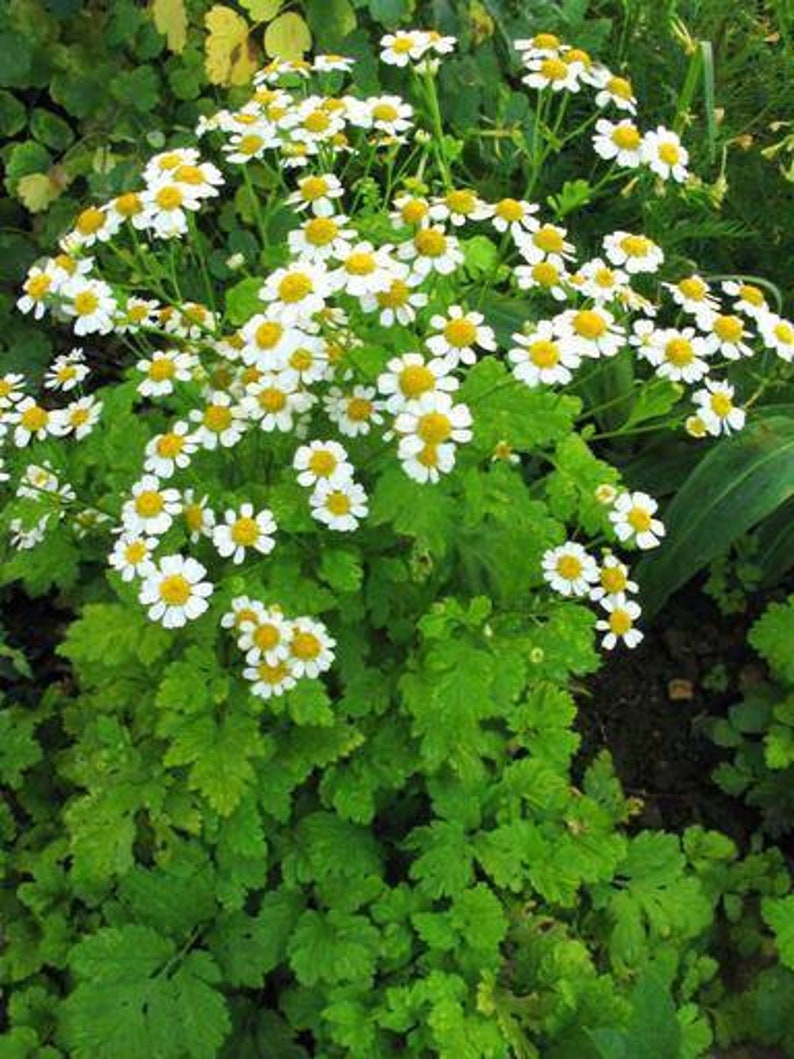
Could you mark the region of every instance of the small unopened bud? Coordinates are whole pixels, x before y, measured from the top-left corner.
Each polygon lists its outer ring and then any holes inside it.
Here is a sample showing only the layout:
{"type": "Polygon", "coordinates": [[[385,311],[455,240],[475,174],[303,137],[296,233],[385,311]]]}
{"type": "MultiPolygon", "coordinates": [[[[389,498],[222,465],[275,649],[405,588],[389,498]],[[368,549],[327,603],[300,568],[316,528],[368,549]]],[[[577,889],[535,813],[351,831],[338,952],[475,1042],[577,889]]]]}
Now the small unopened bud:
{"type": "Polygon", "coordinates": [[[225,262],[227,268],[232,271],[236,271],[245,265],[245,258],[243,254],[238,252],[231,255],[225,262]]]}

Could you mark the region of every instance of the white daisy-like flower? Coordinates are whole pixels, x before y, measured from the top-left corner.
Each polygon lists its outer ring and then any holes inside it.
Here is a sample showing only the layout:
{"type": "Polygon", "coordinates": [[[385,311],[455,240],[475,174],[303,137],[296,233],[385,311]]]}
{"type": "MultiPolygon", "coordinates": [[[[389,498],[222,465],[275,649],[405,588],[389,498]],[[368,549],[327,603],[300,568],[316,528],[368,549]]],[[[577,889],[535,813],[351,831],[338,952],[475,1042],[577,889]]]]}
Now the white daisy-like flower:
{"type": "Polygon", "coordinates": [[[174,392],[174,382],[189,382],[198,364],[197,358],[188,352],[173,351],[154,351],[150,358],[138,360],[135,368],[146,377],[137,385],[137,392],[143,397],[157,397],[169,395],[174,392]]]}
{"type": "Polygon", "coordinates": [[[227,509],[224,514],[224,522],[216,525],[212,532],[212,541],[221,557],[230,558],[236,564],[242,563],[248,551],[252,549],[263,555],[269,554],[275,546],[275,534],[277,526],[272,512],[266,508],[255,514],[253,504],[244,502],[238,511],[227,509]]]}
{"type": "MultiPolygon", "coordinates": [[[[43,466],[36,464],[28,464],[16,490],[16,496],[20,498],[39,499],[43,493],[57,494],[59,490],[60,480],[54,472],[49,461],[45,461],[43,466]]],[[[75,497],[72,490],[71,500],[75,497]]]]}
{"type": "Polygon", "coordinates": [[[749,283],[732,280],[722,282],[721,289],[729,297],[735,299],[733,307],[734,311],[743,313],[754,319],[760,319],[770,311],[766,297],[759,287],[749,283]]]}
{"type": "Polygon", "coordinates": [[[562,545],[546,551],[543,556],[542,565],[544,579],[557,592],[566,597],[585,597],[589,595],[593,584],[598,581],[599,574],[597,562],[580,543],[569,541],[562,545]]]}
{"type": "Polygon", "coordinates": [[[94,279],[86,279],[80,276],[66,282],[61,291],[62,300],[59,306],[65,314],[73,319],[73,328],[76,335],[84,335],[92,333],[106,334],[113,330],[113,323],[117,310],[117,304],[109,285],[103,281],[94,279]]]}
{"type": "Polygon", "coordinates": [[[322,482],[337,482],[352,478],[353,468],[349,461],[348,454],[342,445],[332,440],[314,440],[298,448],[293,459],[293,466],[297,472],[297,480],[300,485],[306,487],[313,487],[322,482]]]}
{"type": "Polygon", "coordinates": [[[204,566],[194,559],[177,554],[163,557],[146,576],[140,588],[139,601],[148,608],[148,615],[151,620],[160,622],[165,628],[178,628],[201,616],[208,609],[208,597],[212,594],[213,586],[203,579],[207,572],[204,566]]]}
{"type": "Polygon", "coordinates": [[[604,68],[599,89],[595,98],[596,107],[603,108],[611,104],[619,110],[624,111],[632,115],[636,114],[637,106],[637,101],[630,81],[620,76],[612,74],[604,68]]]}
{"type": "Polygon", "coordinates": [[[41,319],[46,311],[48,301],[54,293],[53,286],[53,277],[49,272],[39,266],[33,266],[29,271],[22,288],[22,296],[17,300],[16,307],[22,314],[32,313],[35,320],[41,319]]]}
{"type": "Polygon", "coordinates": [[[298,262],[294,265],[276,270],[268,278],[259,292],[260,299],[269,304],[269,313],[276,319],[287,325],[307,321],[323,309],[327,297],[331,290],[327,271],[319,264],[298,262]]]}
{"type": "Polygon", "coordinates": [[[291,632],[291,625],[277,606],[268,608],[258,601],[249,601],[247,608],[243,610],[238,606],[235,613],[235,626],[238,631],[238,647],[246,655],[246,662],[251,666],[263,661],[274,666],[288,657],[291,632]],[[242,620],[240,616],[250,614],[250,618],[246,616],[242,620]]]}
{"type": "Polygon", "coordinates": [[[287,238],[290,251],[293,256],[309,262],[321,262],[331,258],[341,258],[351,253],[351,240],[355,239],[355,230],[346,226],[350,218],[340,215],[330,215],[316,216],[312,215],[299,226],[289,233],[287,238]]]}
{"type": "Polygon", "coordinates": [[[183,491],[181,498],[180,514],[188,533],[189,542],[196,544],[203,537],[211,538],[213,528],[215,524],[215,513],[209,508],[207,494],[199,499],[192,488],[183,491]]]}
{"type": "Polygon", "coordinates": [[[431,206],[426,198],[406,192],[402,192],[395,197],[393,204],[394,208],[390,215],[393,225],[397,228],[409,227],[414,228],[426,226],[431,223],[430,212],[431,206]]]}
{"type": "Polygon", "coordinates": [[[619,166],[625,168],[638,168],[642,163],[642,135],[632,120],[624,119],[616,123],[603,118],[596,121],[596,130],[593,140],[594,151],[604,160],[613,161],[619,166]]]}
{"type": "Polygon", "coordinates": [[[298,190],[290,195],[287,199],[287,203],[294,206],[298,210],[310,209],[316,216],[329,216],[335,212],[334,202],[343,195],[344,190],[338,177],[332,174],[306,176],[298,181],[298,190]]]}
{"type": "Polygon", "coordinates": [[[73,229],[62,238],[61,243],[62,248],[69,253],[74,253],[84,248],[88,248],[98,242],[105,242],[111,239],[117,232],[121,224],[121,220],[115,212],[107,209],[94,206],[90,206],[81,211],[77,218],[73,229]]]}
{"type": "Polygon", "coordinates": [[[311,514],[317,520],[327,525],[329,529],[341,532],[350,532],[355,530],[368,512],[367,497],[364,488],[350,478],[338,478],[334,480],[323,479],[318,482],[310,497],[311,514]]]}
{"type": "Polygon", "coordinates": [[[733,386],[726,382],[720,382],[706,379],[704,388],[693,393],[693,400],[697,408],[697,415],[705,427],[706,432],[714,436],[732,433],[743,429],[746,419],[746,412],[734,404],[735,391],[733,386]]]}
{"type": "Polygon", "coordinates": [[[298,372],[289,369],[276,373],[263,373],[257,382],[249,385],[241,402],[241,407],[248,419],[257,423],[260,429],[266,432],[279,431],[285,432],[293,430],[295,417],[301,415],[312,407],[316,399],[310,392],[300,389],[300,378],[298,372]]]}
{"type": "Polygon", "coordinates": [[[583,264],[578,271],[576,277],[571,277],[571,284],[584,296],[598,303],[607,303],[619,297],[620,293],[629,285],[629,276],[621,269],[609,266],[600,258],[595,258],[583,264]]]}
{"type": "Polygon", "coordinates": [[[533,330],[527,333],[516,333],[512,336],[516,345],[507,352],[514,376],[529,387],[567,383],[571,381],[573,371],[580,366],[581,358],[574,344],[562,341],[555,333],[553,325],[550,321],[540,321],[533,330]]]}
{"type": "Polygon", "coordinates": [[[603,558],[599,571],[598,581],[590,591],[590,597],[594,602],[606,598],[614,598],[638,591],[638,584],[630,579],[629,568],[614,555],[607,553],[603,558]]]}
{"type": "Polygon", "coordinates": [[[448,473],[454,465],[457,445],[471,440],[472,417],[469,408],[463,404],[455,404],[449,393],[435,391],[422,395],[396,416],[394,426],[395,432],[401,436],[398,448],[398,456],[407,474],[419,482],[436,482],[442,473],[448,473]]]}
{"type": "Polygon", "coordinates": [[[43,440],[48,436],[59,436],[64,432],[63,413],[59,410],[49,410],[39,405],[33,397],[24,397],[13,406],[7,417],[8,423],[14,427],[13,436],[14,445],[19,448],[26,446],[32,439],[43,440]]]}
{"type": "Polygon", "coordinates": [[[192,146],[182,148],[170,148],[166,151],[155,154],[148,161],[143,171],[143,179],[146,184],[163,183],[167,178],[168,174],[173,173],[180,165],[194,165],[200,157],[200,151],[192,146]]]}
{"type": "Polygon", "coordinates": [[[135,229],[142,229],[145,225],[143,218],[144,205],[141,193],[136,191],[128,191],[117,196],[108,202],[104,208],[111,222],[120,227],[126,223],[131,223],[135,229]]]}
{"type": "Polygon", "coordinates": [[[179,492],[175,489],[162,489],[159,479],[152,475],[147,474],[132,486],[131,496],[122,507],[121,520],[125,530],[129,533],[158,537],[167,532],[172,525],[174,516],[179,514],[182,505],[179,492]]]}
{"type": "Polygon", "coordinates": [[[551,55],[528,60],[526,64],[529,73],[522,78],[523,83],[534,89],[541,90],[548,88],[555,92],[561,91],[578,92],[580,88],[579,71],[575,65],[566,63],[559,55],[551,55]]]}
{"type": "Polygon", "coordinates": [[[0,411],[8,410],[24,398],[25,394],[23,387],[26,378],[21,374],[17,373],[8,373],[0,377],[0,411]]]}
{"type": "Polygon", "coordinates": [[[449,221],[454,227],[459,227],[469,222],[474,222],[486,219],[494,215],[494,208],[483,202],[474,190],[467,189],[452,189],[433,201],[429,212],[430,220],[437,222],[444,222],[449,221]]]}
{"type": "Polygon", "coordinates": [[[240,351],[241,358],[247,364],[254,365],[264,371],[279,371],[287,367],[289,356],[305,338],[305,334],[299,328],[288,325],[285,321],[262,314],[258,314],[248,320],[239,333],[243,345],[240,351]]]}
{"type": "Polygon", "coordinates": [[[567,301],[569,294],[568,286],[570,278],[565,268],[551,260],[546,258],[537,261],[531,265],[524,264],[516,266],[513,270],[513,274],[519,287],[524,290],[538,290],[550,294],[556,301],[567,301]]]}
{"type": "Polygon", "coordinates": [[[461,364],[472,365],[477,360],[476,347],[491,352],[496,350],[497,346],[493,330],[484,323],[484,317],[481,313],[464,310],[460,305],[453,305],[448,310],[446,316],[438,314],[431,317],[430,326],[439,332],[426,340],[426,345],[434,356],[446,358],[452,370],[461,364]]]}
{"type": "Polygon", "coordinates": [[[301,339],[300,334],[296,329],[295,333],[301,342],[291,352],[286,365],[288,369],[294,371],[297,375],[301,384],[305,386],[321,381],[329,379],[331,375],[329,345],[325,338],[319,335],[304,335],[301,339]]]}
{"type": "Polygon", "coordinates": [[[696,274],[692,274],[674,283],[663,283],[662,286],[669,291],[674,302],[689,314],[697,315],[705,311],[718,311],[719,303],[706,282],[702,277],[696,274]]]}
{"type": "Polygon", "coordinates": [[[114,331],[120,334],[137,332],[144,328],[154,326],[157,312],[161,307],[159,302],[153,299],[145,299],[137,297],[129,297],[123,307],[119,307],[114,323],[114,331]]]}
{"type": "Polygon", "coordinates": [[[493,227],[500,233],[509,233],[517,240],[528,232],[534,232],[540,228],[540,224],[535,215],[539,209],[539,205],[522,200],[506,197],[487,207],[493,227]]]}
{"type": "Polygon", "coordinates": [[[25,526],[21,519],[15,518],[11,520],[8,527],[10,544],[16,550],[22,551],[31,550],[44,540],[48,529],[52,514],[51,511],[41,517],[33,526],[25,526]]]}
{"type": "Polygon", "coordinates": [[[359,303],[364,312],[379,312],[378,322],[385,327],[391,327],[399,324],[405,327],[416,319],[417,311],[428,304],[428,295],[422,291],[415,289],[417,284],[421,282],[421,277],[414,275],[404,262],[391,261],[391,279],[389,287],[374,294],[360,296],[359,303]]]}
{"type": "Polygon", "coordinates": [[[616,487],[610,483],[601,483],[594,491],[594,497],[600,503],[606,506],[611,506],[614,502],[618,495],[618,491],[616,487]]]}
{"type": "Polygon", "coordinates": [[[594,306],[588,309],[568,310],[556,316],[552,322],[554,331],[566,351],[575,353],[582,357],[596,358],[615,356],[626,343],[626,334],[621,326],[615,323],[615,316],[602,306],[594,306]]]}
{"type": "Polygon", "coordinates": [[[658,507],[657,502],[644,492],[624,492],[615,499],[613,510],[608,514],[616,535],[620,541],[634,543],[641,551],[659,546],[661,538],[665,535],[665,528],[660,519],[654,517],[658,507]]]}
{"type": "Polygon", "coordinates": [[[664,254],[661,248],[646,236],[622,231],[616,231],[604,237],[602,245],[609,261],[616,266],[624,268],[630,275],[656,272],[664,262],[664,254]]]}
{"type": "Polygon", "coordinates": [[[230,163],[243,165],[253,160],[260,159],[269,150],[279,147],[281,142],[278,131],[267,123],[263,121],[242,131],[232,133],[223,148],[226,159],[230,163]]]}
{"type": "Polygon", "coordinates": [[[255,665],[243,669],[243,677],[252,683],[251,692],[254,696],[267,700],[271,698],[280,696],[295,686],[297,682],[296,675],[287,661],[280,661],[272,665],[262,660],[255,665]]]}
{"type": "Polygon", "coordinates": [[[373,426],[383,422],[382,403],[378,400],[375,388],[357,384],[350,393],[346,393],[337,387],[332,388],[324,399],[324,409],[331,420],[345,436],[353,437],[368,434],[373,426]]]}
{"type": "Polygon", "coordinates": [[[353,104],[349,111],[351,122],[363,128],[370,128],[390,136],[400,136],[413,126],[413,107],[397,95],[384,95],[369,98],[365,100],[356,100],[349,98],[348,102],[353,104]]]}
{"type": "Polygon", "coordinates": [[[332,54],[321,54],[314,57],[313,68],[314,72],[325,73],[338,72],[347,73],[351,72],[355,64],[355,60],[349,57],[332,54]]]}
{"type": "Polygon", "coordinates": [[[196,159],[190,162],[183,162],[163,177],[156,178],[150,182],[150,188],[170,184],[182,187],[193,198],[204,199],[214,197],[220,194],[218,190],[224,183],[224,179],[219,169],[209,162],[196,159]]]}
{"type": "Polygon", "coordinates": [[[246,595],[236,597],[231,601],[230,610],[224,613],[220,623],[222,628],[232,630],[238,633],[247,628],[253,628],[258,621],[260,616],[265,609],[261,602],[246,595]]]}
{"type": "Polygon", "coordinates": [[[81,348],[75,348],[68,354],[57,356],[50,365],[44,377],[44,388],[67,392],[73,389],[85,380],[89,373],[89,369],[85,362],[84,354],[81,348]]]}
{"type": "Polygon", "coordinates": [[[612,650],[621,639],[629,649],[635,647],[643,640],[643,633],[635,627],[635,623],[641,614],[641,607],[635,602],[622,595],[614,597],[610,596],[601,599],[601,605],[607,613],[607,618],[598,620],[595,627],[598,631],[606,633],[602,639],[602,646],[608,650],[612,650]]]}
{"type": "Polygon", "coordinates": [[[196,194],[195,190],[187,185],[171,181],[149,186],[142,194],[143,210],[141,217],[142,226],[151,231],[157,238],[166,239],[178,237],[187,233],[188,229],[187,213],[197,211],[201,206],[201,196],[196,194]]]}
{"type": "Polygon", "coordinates": [[[565,261],[572,261],[575,256],[575,248],[566,238],[567,232],[565,228],[549,224],[542,224],[530,233],[519,233],[516,237],[516,245],[524,260],[530,265],[545,261],[548,261],[561,269],[565,267],[565,261]]]}
{"type": "Polygon", "coordinates": [[[136,577],[146,577],[154,568],[152,557],[159,543],[157,538],[144,536],[136,534],[123,533],[117,540],[109,557],[109,562],[112,567],[117,570],[124,582],[130,582],[136,577]]]}
{"type": "Polygon", "coordinates": [[[770,313],[758,317],[758,325],[760,334],[765,345],[776,352],[784,361],[791,362],[794,358],[794,323],[776,314],[770,313]]]}
{"type": "Polygon", "coordinates": [[[705,342],[711,354],[720,354],[728,360],[735,360],[753,355],[752,347],[747,343],[751,336],[744,321],[739,315],[710,312],[703,312],[696,317],[697,325],[706,333],[705,342]]]}
{"type": "Polygon", "coordinates": [[[687,167],[689,155],[676,133],[659,125],[656,130],[646,132],[642,141],[642,160],[652,171],[665,180],[671,179],[679,183],[686,181],[688,174],[687,167]]]}
{"type": "Polygon", "coordinates": [[[210,450],[216,449],[219,445],[224,448],[232,447],[239,441],[248,427],[246,411],[238,404],[234,403],[232,397],[228,393],[217,391],[210,394],[207,404],[201,409],[192,409],[189,415],[190,421],[196,424],[193,435],[201,447],[210,450]]]}
{"type": "Polygon", "coordinates": [[[450,374],[451,366],[446,358],[435,358],[428,361],[419,353],[408,353],[391,359],[377,381],[378,391],[386,397],[385,409],[393,415],[408,407],[411,403],[426,394],[439,391],[454,392],[458,387],[458,380],[450,374]]]}
{"type": "Polygon", "coordinates": [[[381,47],[380,58],[386,64],[404,68],[411,62],[417,62],[424,56],[429,44],[428,35],[418,30],[410,31],[400,31],[394,34],[387,34],[382,37],[380,43],[381,47]]]}
{"type": "Polygon", "coordinates": [[[207,306],[196,302],[186,302],[178,309],[171,307],[173,311],[169,313],[164,322],[164,327],[167,332],[183,338],[196,339],[207,336],[216,330],[217,324],[216,317],[207,306]]]}
{"type": "Polygon", "coordinates": [[[392,283],[392,261],[388,247],[374,248],[370,242],[360,242],[350,247],[348,252],[339,256],[339,265],[329,276],[329,283],[334,291],[341,291],[353,297],[371,296],[389,289],[392,283]]]}
{"type": "Polygon", "coordinates": [[[290,642],[290,650],[288,660],[290,668],[295,678],[306,677],[314,679],[331,667],[334,657],[333,650],[335,643],[324,624],[308,617],[298,617],[292,623],[290,642]]]}
{"type": "Polygon", "coordinates": [[[693,328],[676,329],[675,328],[654,331],[650,343],[639,350],[640,354],[654,366],[657,375],[675,382],[695,383],[702,379],[710,370],[706,359],[713,353],[703,336],[698,336],[693,328]]]}
{"type": "Polygon", "coordinates": [[[88,395],[69,403],[61,412],[60,427],[60,433],[64,435],[73,435],[76,440],[81,440],[90,434],[100,417],[103,404],[92,395],[88,395]]]}
{"type": "Polygon", "coordinates": [[[418,229],[408,242],[399,245],[398,254],[401,259],[409,261],[413,272],[418,276],[424,278],[434,272],[447,276],[463,264],[464,256],[457,238],[449,234],[439,225],[429,225],[418,229]]]}
{"type": "Polygon", "coordinates": [[[190,434],[188,424],[179,420],[167,432],[154,436],[147,444],[145,450],[144,470],[159,478],[170,478],[179,469],[183,469],[189,465],[192,456],[198,448],[198,444],[190,434]]]}

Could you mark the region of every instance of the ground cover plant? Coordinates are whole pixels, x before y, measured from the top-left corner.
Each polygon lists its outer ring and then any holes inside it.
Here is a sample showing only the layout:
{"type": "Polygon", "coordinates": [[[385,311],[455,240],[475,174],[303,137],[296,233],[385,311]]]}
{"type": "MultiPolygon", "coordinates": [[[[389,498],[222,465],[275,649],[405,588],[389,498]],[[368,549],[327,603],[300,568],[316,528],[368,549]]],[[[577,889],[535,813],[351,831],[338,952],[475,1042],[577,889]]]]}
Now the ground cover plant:
{"type": "Polygon", "coordinates": [[[741,855],[729,838],[695,825],[681,836],[631,827],[636,810],[602,754],[574,782],[574,682],[598,667],[598,650],[630,649],[642,639],[641,604],[629,564],[666,538],[655,500],[604,458],[609,450],[662,425],[697,444],[742,430],[773,375],[757,364],[786,365],[794,351],[794,330],[759,286],[730,277],[711,285],[640,227],[643,202],[686,195],[688,150],[672,129],[644,126],[631,83],[576,46],[544,33],[516,43],[532,119],[521,150],[523,193],[483,196],[468,177],[464,144],[446,131],[437,85],[456,40],[432,30],[383,37],[384,91],[369,97],[350,84],[351,60],[328,54],[264,66],[247,98],[199,119],[198,144],[159,151],[117,195],[84,208],[54,254],[32,265],[18,299],[19,312],[69,338],[37,385],[17,371],[2,377],[8,556],[2,575],[34,596],[55,590],[65,615],[63,680],[3,711],[9,889],[4,894],[9,1054],[131,1057],[240,1055],[697,1056],[737,1039],[792,1046],[791,900],[786,862],[776,849],[741,855]],[[637,207],[632,227],[597,231],[596,204],[620,193],[637,207]],[[554,180],[586,148],[589,178],[554,180]],[[566,218],[587,206],[581,238],[566,218]]]}

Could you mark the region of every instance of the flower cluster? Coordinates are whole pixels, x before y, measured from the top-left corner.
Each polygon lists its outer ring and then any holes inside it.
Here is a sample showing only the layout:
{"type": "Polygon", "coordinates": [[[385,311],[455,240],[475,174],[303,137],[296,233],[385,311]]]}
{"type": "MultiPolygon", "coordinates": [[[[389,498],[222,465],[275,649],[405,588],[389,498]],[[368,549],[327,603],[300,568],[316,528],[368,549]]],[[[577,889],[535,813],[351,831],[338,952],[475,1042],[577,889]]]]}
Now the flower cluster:
{"type": "MultiPolygon", "coordinates": [[[[237,565],[272,555],[281,533],[266,481],[246,483],[247,494],[204,488],[204,472],[249,445],[262,465],[278,460],[289,469],[322,533],[354,533],[369,514],[370,467],[381,451],[392,452],[409,478],[432,486],[451,474],[477,429],[477,410],[460,395],[468,369],[490,356],[512,367],[511,386],[574,386],[590,361],[634,354],[662,381],[697,386],[687,428],[692,435],[729,433],[745,422],[731,384],[716,373],[763,345],[788,361],[794,357],[794,326],[774,314],[757,286],[725,280],[718,291],[696,274],[665,281],[662,248],[641,232],[613,231],[604,238],[596,256],[580,257],[571,233],[527,197],[486,200],[465,183],[454,182],[443,149],[434,73],[455,40],[426,30],[384,36],[382,61],[408,70],[416,102],[392,94],[365,99],[340,91],[353,60],[334,56],[272,64],[260,72],[246,104],[202,118],[196,131],[202,146],[169,148],[148,160],[139,186],[82,212],[54,255],[29,271],[18,307],[40,320],[47,312],[78,335],[112,335],[135,355],[125,375],[137,394],[136,407],[151,430],[135,477],[111,513],[44,485],[83,527],[111,520],[116,534],[108,560],[123,582],[133,583],[152,620],[177,628],[207,612],[214,587],[207,574],[211,560],[237,565]],[[220,298],[208,265],[212,237],[202,217],[215,204],[221,211],[228,186],[257,233],[263,257],[234,254],[225,263],[236,284],[220,298]],[[499,342],[487,297],[496,286],[530,294],[531,317],[508,345],[499,342]],[[469,254],[483,243],[493,251],[485,280],[475,283],[469,254]],[[386,190],[380,200],[368,193],[368,174],[381,166],[386,190]],[[344,173],[359,160],[365,177],[350,185],[344,173]],[[281,241],[269,239],[276,219],[281,241]]],[[[686,179],[687,154],[674,134],[660,128],[642,135],[633,123],[637,105],[629,82],[547,33],[518,43],[529,87],[538,90],[539,129],[555,103],[585,86],[595,91],[595,150],[610,165],[596,190],[635,167],[675,184],[686,179]]],[[[88,392],[93,376],[82,348],[54,358],[43,381],[47,394],[69,394],[71,402],[56,409],[34,397],[20,374],[0,378],[0,429],[17,449],[49,439],[83,439],[101,420],[103,404],[88,392]]],[[[239,628],[256,694],[264,696],[328,667],[333,642],[306,617],[287,624],[274,608],[251,604],[258,618],[239,628]],[[295,655],[257,654],[252,632],[263,624],[280,631],[295,655]],[[310,635],[321,645],[316,667],[299,658],[310,635]]],[[[605,646],[638,641],[628,572],[606,551],[600,565],[577,543],[547,553],[542,569],[549,584],[564,595],[595,599],[609,614],[605,646]]],[[[657,543],[662,531],[649,498],[637,493],[616,498],[610,518],[614,538],[643,548],[657,543]]],[[[10,526],[17,547],[32,547],[46,536],[49,520],[10,526]]],[[[521,472],[521,459],[505,438],[493,455],[521,472]]]]}

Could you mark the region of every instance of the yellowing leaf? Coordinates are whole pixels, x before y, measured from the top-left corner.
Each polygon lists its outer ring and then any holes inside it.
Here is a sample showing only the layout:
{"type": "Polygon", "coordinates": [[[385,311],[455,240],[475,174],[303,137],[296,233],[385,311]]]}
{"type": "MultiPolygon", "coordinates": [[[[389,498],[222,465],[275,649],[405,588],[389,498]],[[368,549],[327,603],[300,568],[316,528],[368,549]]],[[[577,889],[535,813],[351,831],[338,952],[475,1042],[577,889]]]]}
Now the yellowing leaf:
{"type": "Polygon", "coordinates": [[[265,32],[264,43],[268,55],[274,58],[289,60],[300,59],[310,49],[312,41],[311,33],[308,26],[302,17],[294,13],[284,13],[270,23],[265,32]]]}
{"type": "Polygon", "coordinates": [[[245,20],[236,11],[222,5],[214,5],[206,15],[204,21],[209,33],[205,47],[205,66],[209,80],[214,84],[243,84],[250,80],[258,65],[249,37],[249,27],[245,20]]]}
{"type": "Polygon", "coordinates": [[[151,11],[155,25],[159,32],[166,36],[168,49],[179,54],[186,45],[188,20],[184,0],[152,0],[151,11]]]}
{"type": "Polygon", "coordinates": [[[277,15],[283,5],[283,0],[240,0],[241,6],[247,10],[252,19],[256,22],[264,22],[269,21],[277,15]]]}
{"type": "Polygon", "coordinates": [[[41,173],[33,173],[20,178],[17,185],[16,195],[31,213],[44,212],[60,196],[62,188],[47,174],[41,173]]]}

